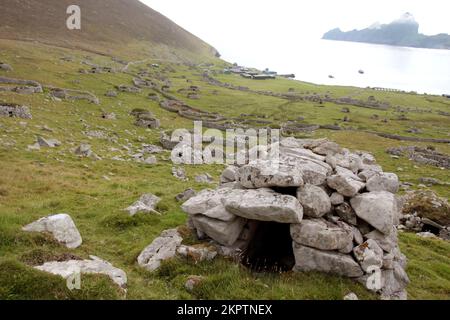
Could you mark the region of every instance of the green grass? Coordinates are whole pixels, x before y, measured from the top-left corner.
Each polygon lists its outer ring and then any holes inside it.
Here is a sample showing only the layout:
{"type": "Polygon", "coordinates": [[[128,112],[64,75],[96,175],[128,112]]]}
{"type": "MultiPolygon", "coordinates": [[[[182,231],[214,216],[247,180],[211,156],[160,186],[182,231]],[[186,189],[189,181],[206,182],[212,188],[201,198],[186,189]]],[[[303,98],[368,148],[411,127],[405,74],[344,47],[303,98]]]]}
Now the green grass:
{"type": "MultiPolygon", "coordinates": [[[[100,106],[83,101],[53,101],[48,93],[29,95],[0,92],[0,101],[30,105],[33,120],[0,118],[0,299],[122,299],[123,295],[108,278],[90,276],[83,280],[81,292],[69,292],[61,278],[34,270],[31,266],[50,260],[72,256],[85,258],[93,254],[124,270],[128,277],[127,299],[340,299],[351,290],[364,299],[377,298],[355,282],[338,277],[317,273],[254,274],[230,261],[219,257],[213,262],[194,264],[176,259],[165,263],[158,272],[151,273],[137,266],[136,257],[162,230],[185,224],[186,217],[173,197],[189,187],[199,190],[210,186],[195,182],[194,176],[208,171],[217,183],[223,166],[218,165],[184,166],[190,181],[180,181],[172,176],[168,152],[158,155],[158,165],[148,165],[110,160],[113,156],[120,155],[124,145],[136,150],[144,143],[158,144],[159,131],[140,128],[133,125],[135,118],[129,113],[138,107],[150,111],[161,120],[162,129],[192,128],[192,122],[162,109],[146,96],[153,90],[146,89],[140,94],[119,93],[118,98],[106,98],[103,93],[120,84],[131,84],[132,76],[124,73],[87,75],[78,73],[86,52],[69,50],[29,43],[0,40],[0,60],[13,65],[15,71],[0,75],[36,80],[49,85],[90,91],[101,99],[100,106]],[[72,216],[83,238],[83,245],[75,250],[66,249],[45,235],[24,233],[20,227],[43,216],[64,212],[72,216]],[[158,207],[161,216],[139,214],[130,218],[123,210],[147,191],[158,195],[162,200],[158,207]],[[39,135],[59,139],[63,145],[57,148],[26,151],[39,135]],[[76,157],[71,151],[82,142],[91,143],[92,149],[104,159],[96,161],[76,157]],[[205,275],[205,281],[191,293],[183,287],[188,275],[205,275]],[[82,131],[102,130],[113,140],[89,139],[82,131]],[[102,110],[116,113],[117,120],[101,119],[102,110]],[[75,58],[74,62],[64,62],[59,59],[67,54],[75,58]],[[53,132],[42,131],[43,124],[51,128],[53,132]]],[[[420,127],[424,132],[419,136],[448,138],[449,118],[436,114],[438,110],[448,111],[449,102],[441,97],[377,92],[358,88],[321,86],[283,79],[264,81],[254,81],[231,75],[217,75],[219,80],[260,90],[285,92],[294,87],[295,92],[329,94],[334,97],[352,96],[364,99],[371,95],[390,102],[394,106],[430,108],[433,114],[407,113],[408,121],[397,121],[398,113],[393,110],[381,111],[350,106],[350,123],[342,124],[342,106],[326,103],[321,107],[309,102],[291,102],[278,98],[212,86],[203,81],[201,75],[205,69],[222,70],[225,62],[217,60],[213,67],[190,67],[179,63],[153,60],[162,65],[158,71],[150,70],[155,77],[157,72],[172,81],[170,93],[203,110],[218,112],[228,117],[238,117],[242,113],[265,114],[274,125],[303,115],[305,123],[338,124],[357,129],[411,135],[403,131],[411,127],[420,127]],[[176,90],[197,84],[201,89],[199,100],[189,100],[176,90]],[[375,113],[390,120],[386,124],[369,118],[375,113]]],[[[413,235],[402,234],[400,238],[402,250],[409,259],[408,273],[411,279],[409,294],[412,299],[448,299],[450,287],[449,243],[437,240],[424,240],[413,235]]],[[[383,138],[359,131],[335,131],[319,130],[303,136],[312,138],[328,137],[345,147],[371,151],[385,170],[397,173],[401,180],[419,184],[420,176],[434,177],[450,182],[450,171],[414,163],[405,158],[394,159],[384,152],[389,147],[413,144],[383,138]]],[[[90,53],[96,63],[108,65],[113,64],[111,58],[90,53]]],[[[448,199],[450,190],[443,186],[432,186],[432,190],[448,199]]],[[[441,152],[450,153],[450,146],[443,144],[431,144],[441,152]]],[[[146,66],[151,60],[131,67],[130,73],[146,66]]],[[[429,144],[413,143],[424,147],[429,144]]]]}

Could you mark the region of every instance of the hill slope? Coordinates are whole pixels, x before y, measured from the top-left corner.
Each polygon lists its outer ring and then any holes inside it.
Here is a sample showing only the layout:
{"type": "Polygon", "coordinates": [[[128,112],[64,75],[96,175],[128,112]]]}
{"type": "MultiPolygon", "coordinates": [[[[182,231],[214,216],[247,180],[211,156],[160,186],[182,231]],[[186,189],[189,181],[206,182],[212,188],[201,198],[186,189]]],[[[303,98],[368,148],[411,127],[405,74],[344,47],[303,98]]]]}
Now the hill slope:
{"type": "Polygon", "coordinates": [[[80,0],[76,2],[81,7],[81,30],[68,30],[66,26],[66,20],[69,16],[66,12],[68,6],[74,3],[70,0],[44,0],[40,1],[26,0],[9,0],[0,11],[0,38],[18,40],[36,40],[44,43],[68,47],[75,47],[101,51],[123,49],[138,42],[145,42],[150,49],[154,46],[165,46],[175,50],[185,50],[194,55],[214,57],[218,53],[215,49],[177,25],[165,17],[137,0],[116,0],[100,1],[80,0]]]}

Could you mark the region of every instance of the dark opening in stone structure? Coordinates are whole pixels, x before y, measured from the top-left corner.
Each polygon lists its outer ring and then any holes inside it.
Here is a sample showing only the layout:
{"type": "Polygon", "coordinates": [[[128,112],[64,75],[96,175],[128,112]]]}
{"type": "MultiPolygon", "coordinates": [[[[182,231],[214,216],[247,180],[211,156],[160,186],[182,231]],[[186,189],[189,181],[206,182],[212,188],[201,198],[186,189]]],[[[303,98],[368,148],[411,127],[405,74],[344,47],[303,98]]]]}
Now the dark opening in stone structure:
{"type": "Polygon", "coordinates": [[[265,222],[259,221],[246,249],[243,253],[241,259],[241,263],[252,270],[258,272],[284,272],[292,270],[295,263],[295,259],[292,246],[292,239],[290,235],[290,225],[274,222],[265,222]]]}

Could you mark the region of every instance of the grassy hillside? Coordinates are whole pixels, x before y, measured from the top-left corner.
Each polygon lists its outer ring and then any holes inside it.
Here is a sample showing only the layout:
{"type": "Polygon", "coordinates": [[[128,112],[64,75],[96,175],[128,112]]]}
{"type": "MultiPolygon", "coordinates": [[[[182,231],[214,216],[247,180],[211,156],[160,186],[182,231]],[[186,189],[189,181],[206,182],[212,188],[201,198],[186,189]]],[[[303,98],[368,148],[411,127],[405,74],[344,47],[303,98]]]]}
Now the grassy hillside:
{"type": "MultiPolygon", "coordinates": [[[[162,129],[192,128],[192,121],[162,109],[157,102],[148,99],[148,94],[157,92],[146,88],[140,93],[119,93],[117,98],[105,97],[105,93],[120,84],[131,84],[133,76],[141,69],[147,70],[153,80],[161,86],[160,78],[169,79],[172,83],[169,93],[202,110],[217,112],[229,118],[239,117],[242,113],[263,115],[275,127],[288,120],[303,117],[303,122],[311,124],[337,124],[350,130],[333,131],[322,129],[298,136],[319,138],[328,137],[348,148],[371,151],[385,170],[397,173],[402,181],[412,182],[417,189],[420,177],[433,177],[450,182],[450,171],[414,163],[405,158],[393,159],[384,151],[389,147],[403,145],[433,146],[439,151],[450,154],[449,144],[405,142],[383,138],[366,131],[373,131],[434,138],[449,138],[450,118],[437,112],[449,110],[450,101],[440,97],[377,92],[360,88],[321,86],[283,79],[258,82],[220,73],[225,63],[217,59],[212,66],[183,64],[151,59],[131,65],[127,72],[96,74],[80,74],[79,68],[88,68],[83,62],[88,54],[97,65],[112,66],[116,63],[108,56],[36,43],[6,40],[0,40],[0,60],[9,64],[15,69],[11,72],[0,71],[0,76],[35,80],[47,85],[91,91],[101,100],[99,106],[82,100],[72,101],[52,99],[47,88],[42,94],[25,95],[0,91],[0,101],[29,105],[34,119],[0,118],[0,299],[30,299],[53,298],[59,299],[126,298],[106,277],[82,277],[82,291],[68,292],[61,278],[36,271],[31,266],[69,254],[84,258],[92,254],[109,261],[129,275],[127,299],[217,299],[221,298],[252,299],[340,299],[352,290],[361,298],[372,299],[377,298],[351,280],[318,273],[253,274],[244,268],[222,258],[197,264],[175,260],[165,263],[159,271],[151,273],[137,266],[136,257],[163,230],[184,224],[186,217],[173,197],[189,187],[199,190],[210,186],[195,182],[194,176],[208,171],[217,181],[223,166],[216,165],[184,166],[190,181],[181,181],[172,176],[168,153],[159,154],[157,165],[147,165],[131,161],[115,161],[110,158],[120,155],[129,160],[125,146],[135,152],[143,143],[158,144],[160,129],[137,128],[130,113],[135,107],[150,110],[161,122],[162,129]],[[83,245],[75,250],[69,250],[43,235],[23,233],[20,227],[43,216],[63,212],[70,213],[83,237],[83,245]],[[302,94],[326,94],[336,98],[347,96],[366,100],[370,95],[393,106],[385,111],[349,106],[350,114],[341,113],[342,105],[295,100],[261,94],[258,90],[286,93],[292,91],[302,94]],[[162,216],[140,214],[131,218],[122,210],[148,191],[162,198],[158,208],[162,216]],[[37,136],[59,139],[63,144],[57,148],[43,148],[38,151],[28,151],[27,146],[34,143],[37,136]],[[83,142],[89,143],[102,160],[81,159],[73,154],[73,149],[83,142]],[[202,75],[208,69],[218,81],[249,87],[251,91],[239,91],[207,83],[202,75]],[[206,275],[206,281],[192,293],[185,290],[184,283],[189,275],[206,275]],[[177,91],[192,85],[200,86],[200,98],[194,100],[177,91]],[[400,120],[396,106],[432,110],[426,113],[407,112],[407,120],[400,120]],[[82,132],[100,130],[106,135],[107,139],[91,138],[82,132]],[[102,112],[115,112],[117,120],[106,120],[101,117],[102,112]],[[405,132],[413,126],[423,130],[420,135],[405,132]],[[157,71],[147,65],[153,62],[160,63],[157,71]],[[350,118],[348,122],[341,121],[345,115],[350,118]],[[60,60],[70,55],[71,61],[60,60]],[[44,125],[53,131],[43,130],[44,125]],[[376,112],[378,120],[372,118],[376,112]]],[[[400,245],[409,260],[408,274],[412,280],[408,290],[410,299],[448,299],[450,295],[450,243],[439,240],[424,240],[412,234],[400,234],[400,245]]],[[[432,186],[440,196],[450,197],[448,186],[432,186]]]]}
{"type": "Polygon", "coordinates": [[[7,39],[33,41],[73,48],[81,48],[85,50],[118,55],[123,58],[132,57],[136,59],[148,57],[168,57],[195,60],[199,58],[204,59],[216,56],[216,50],[195,36],[180,27],[162,15],[137,0],[114,0],[102,1],[80,0],[75,3],[81,8],[81,30],[68,30],[66,26],[66,20],[69,16],[65,10],[75,2],[68,0],[44,0],[40,1],[26,0],[10,0],[7,5],[2,5],[0,12],[0,38],[7,39]]]}

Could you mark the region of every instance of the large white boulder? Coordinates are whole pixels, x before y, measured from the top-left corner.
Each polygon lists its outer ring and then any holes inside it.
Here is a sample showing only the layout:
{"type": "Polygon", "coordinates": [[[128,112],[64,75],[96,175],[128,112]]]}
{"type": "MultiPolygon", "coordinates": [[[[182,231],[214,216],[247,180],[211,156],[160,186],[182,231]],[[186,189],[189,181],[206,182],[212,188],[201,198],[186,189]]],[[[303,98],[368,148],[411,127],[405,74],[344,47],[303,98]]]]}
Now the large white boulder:
{"type": "Polygon", "coordinates": [[[90,256],[90,260],[79,260],[59,261],[47,262],[42,265],[35,267],[36,269],[60,276],[66,279],[77,273],[84,274],[101,274],[106,275],[115,283],[120,287],[126,289],[127,279],[126,273],[122,270],[113,266],[112,264],[99,258],[94,256],[90,256]]]}
{"type": "Polygon", "coordinates": [[[47,232],[52,234],[55,239],[59,242],[64,244],[68,248],[73,249],[79,247],[82,243],[82,239],[80,234],[74,222],[68,214],[62,213],[61,214],[51,215],[40,219],[27,225],[22,228],[24,231],[33,232],[47,232]]]}

